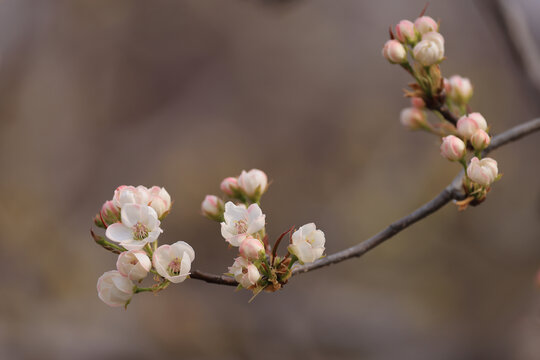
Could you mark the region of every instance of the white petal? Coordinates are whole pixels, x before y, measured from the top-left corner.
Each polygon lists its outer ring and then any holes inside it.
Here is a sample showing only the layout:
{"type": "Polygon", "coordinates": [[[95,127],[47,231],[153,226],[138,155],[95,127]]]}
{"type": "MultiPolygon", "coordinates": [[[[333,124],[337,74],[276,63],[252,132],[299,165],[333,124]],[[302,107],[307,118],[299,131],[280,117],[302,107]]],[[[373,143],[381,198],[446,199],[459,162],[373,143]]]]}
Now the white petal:
{"type": "Polygon", "coordinates": [[[253,220],[252,222],[248,223],[248,227],[247,232],[249,234],[253,234],[259,231],[264,227],[265,223],[265,215],[263,215],[253,220]]]}
{"type": "Polygon", "coordinates": [[[313,223],[309,223],[304,225],[300,228],[300,229],[304,235],[307,235],[312,232],[316,230],[316,225],[313,223]]]}
{"type": "Polygon", "coordinates": [[[175,256],[173,257],[178,257],[183,258],[183,254],[187,254],[190,260],[190,262],[193,262],[195,258],[195,252],[193,248],[187,243],[183,241],[179,241],[171,245],[171,249],[174,249],[174,252],[175,256]]]}
{"type": "Polygon", "coordinates": [[[130,228],[137,224],[137,223],[141,221],[141,206],[137,204],[128,204],[124,205],[121,211],[121,215],[122,223],[126,226],[130,228]]]}
{"type": "Polygon", "coordinates": [[[109,226],[106,231],[106,237],[113,241],[117,242],[121,242],[126,241],[133,238],[133,235],[132,230],[120,223],[116,223],[109,226]]]}

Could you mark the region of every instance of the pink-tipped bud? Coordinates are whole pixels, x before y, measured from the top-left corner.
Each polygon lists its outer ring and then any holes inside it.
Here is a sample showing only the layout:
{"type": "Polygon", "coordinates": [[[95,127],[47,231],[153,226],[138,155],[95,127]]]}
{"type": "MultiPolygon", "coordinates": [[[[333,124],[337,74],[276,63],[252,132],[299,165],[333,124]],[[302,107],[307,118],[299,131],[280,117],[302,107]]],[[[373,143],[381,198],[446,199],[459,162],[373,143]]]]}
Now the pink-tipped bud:
{"type": "Polygon", "coordinates": [[[261,241],[257,239],[250,236],[243,240],[239,248],[240,255],[245,258],[249,260],[254,260],[259,258],[260,254],[264,254],[265,250],[264,246],[261,241]]]}
{"type": "Polygon", "coordinates": [[[104,203],[101,209],[100,213],[101,221],[102,219],[104,225],[107,226],[121,221],[120,218],[120,211],[116,206],[113,201],[108,200],[104,203]]]}
{"type": "Polygon", "coordinates": [[[411,99],[411,103],[414,108],[421,109],[425,108],[426,105],[424,100],[420,97],[412,97],[411,99]]]}
{"type": "Polygon", "coordinates": [[[414,26],[414,23],[408,20],[401,20],[396,26],[395,31],[396,29],[396,37],[400,42],[405,43],[415,43],[418,41],[419,35],[414,26]]]}
{"type": "Polygon", "coordinates": [[[414,130],[419,129],[427,125],[426,116],[424,112],[420,109],[411,107],[412,108],[406,108],[401,111],[400,116],[400,121],[402,125],[409,129],[414,130]]]}
{"type": "Polygon", "coordinates": [[[407,62],[407,54],[405,49],[403,45],[397,40],[388,40],[385,44],[382,51],[383,56],[390,62],[395,64],[399,64],[407,62]]]}
{"type": "Polygon", "coordinates": [[[479,128],[485,131],[487,131],[488,127],[486,119],[478,112],[473,112],[468,115],[468,117],[472,118],[477,124],[479,128]]]}
{"type": "Polygon", "coordinates": [[[207,195],[203,201],[201,205],[201,210],[204,216],[212,220],[219,221],[223,221],[224,205],[223,200],[214,195],[207,195]]]}
{"type": "Polygon", "coordinates": [[[498,168],[497,163],[494,159],[490,158],[485,158],[481,160],[474,156],[471,160],[469,165],[467,169],[467,176],[473,181],[479,184],[484,186],[488,186],[492,183],[497,179],[498,172],[498,168]]]}
{"type": "Polygon", "coordinates": [[[466,147],[464,142],[459,138],[453,135],[450,135],[443,138],[443,141],[440,148],[442,156],[447,159],[451,161],[457,161],[461,159],[465,156],[466,152],[466,147]]]}
{"type": "Polygon", "coordinates": [[[220,188],[226,195],[233,196],[238,193],[239,189],[238,184],[238,179],[234,177],[227,177],[221,182],[220,187],[220,188]]]}
{"type": "Polygon", "coordinates": [[[417,18],[414,23],[414,25],[417,31],[421,34],[423,34],[434,31],[438,31],[438,25],[436,21],[432,18],[428,16],[424,16],[417,18]]]}
{"type": "Polygon", "coordinates": [[[470,141],[473,146],[476,150],[482,150],[489,146],[490,142],[490,137],[487,132],[481,129],[477,129],[471,137],[470,141]]]}
{"type": "Polygon", "coordinates": [[[101,218],[100,214],[96,214],[93,220],[94,224],[98,227],[103,228],[107,228],[101,219],[101,218]]]}
{"type": "Polygon", "coordinates": [[[472,113],[467,116],[463,116],[458,120],[457,125],[457,130],[459,134],[465,139],[469,140],[472,136],[478,129],[487,130],[487,123],[483,117],[483,116],[478,113],[472,113]]]}
{"type": "Polygon", "coordinates": [[[448,79],[448,84],[447,95],[452,101],[458,105],[464,105],[468,103],[473,94],[473,88],[471,83],[469,79],[462,77],[458,75],[454,75],[448,79]]]}

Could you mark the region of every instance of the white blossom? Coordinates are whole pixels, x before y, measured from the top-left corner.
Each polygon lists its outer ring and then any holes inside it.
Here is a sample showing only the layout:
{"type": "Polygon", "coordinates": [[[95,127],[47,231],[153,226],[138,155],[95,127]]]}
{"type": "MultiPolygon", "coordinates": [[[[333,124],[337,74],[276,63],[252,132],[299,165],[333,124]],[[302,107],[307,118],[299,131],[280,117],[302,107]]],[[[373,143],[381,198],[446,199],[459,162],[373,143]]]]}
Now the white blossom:
{"type": "Polygon", "coordinates": [[[112,307],[125,306],[126,304],[131,298],[133,294],[133,289],[134,285],[132,281],[126,277],[122,276],[120,272],[116,270],[112,270],[104,273],[98,280],[97,285],[98,296],[103,302],[112,307]]]}
{"type": "Polygon", "coordinates": [[[221,233],[227,242],[233,246],[238,247],[247,236],[254,234],[261,230],[265,224],[265,216],[259,206],[255,204],[250,205],[247,209],[243,204],[237,205],[230,201],[225,204],[224,222],[221,223],[221,233]]]}
{"type": "Polygon", "coordinates": [[[229,267],[229,271],[235,279],[243,288],[248,289],[256,285],[261,276],[256,266],[248,260],[242,257],[237,257],[232,265],[233,266],[229,267]]]}
{"type": "Polygon", "coordinates": [[[324,252],[325,236],[321,230],[317,230],[314,223],[311,223],[304,225],[292,234],[292,243],[288,248],[289,252],[297,257],[301,263],[308,263],[313,262],[322,256],[324,252]]]}
{"type": "Polygon", "coordinates": [[[122,275],[127,277],[133,281],[138,281],[143,279],[146,277],[152,266],[151,260],[148,256],[145,251],[141,250],[129,250],[131,251],[122,252],[119,256],[116,265],[118,270],[122,275]]]}
{"type": "Polygon", "coordinates": [[[238,186],[241,191],[247,196],[251,199],[257,199],[267,190],[268,182],[267,175],[263,171],[256,169],[251,169],[249,172],[243,171],[238,178],[238,186]]]}
{"type": "Polygon", "coordinates": [[[125,204],[121,211],[121,222],[113,224],[107,228],[106,233],[107,238],[118,243],[128,250],[135,250],[142,249],[148,243],[154,242],[163,230],[159,227],[160,223],[156,211],[152,208],[148,206],[136,204],[125,204]]]}
{"type": "Polygon", "coordinates": [[[473,181],[483,186],[487,186],[494,182],[497,178],[498,172],[498,168],[497,163],[494,159],[490,158],[485,158],[481,160],[474,156],[471,160],[469,165],[467,169],[467,176],[473,181]]]}
{"type": "Polygon", "coordinates": [[[173,283],[179,283],[184,281],[187,277],[191,268],[191,262],[193,262],[195,258],[195,253],[192,247],[184,241],[179,241],[171,245],[163,245],[157,248],[153,255],[153,263],[155,268],[159,275],[160,275],[173,283]]]}

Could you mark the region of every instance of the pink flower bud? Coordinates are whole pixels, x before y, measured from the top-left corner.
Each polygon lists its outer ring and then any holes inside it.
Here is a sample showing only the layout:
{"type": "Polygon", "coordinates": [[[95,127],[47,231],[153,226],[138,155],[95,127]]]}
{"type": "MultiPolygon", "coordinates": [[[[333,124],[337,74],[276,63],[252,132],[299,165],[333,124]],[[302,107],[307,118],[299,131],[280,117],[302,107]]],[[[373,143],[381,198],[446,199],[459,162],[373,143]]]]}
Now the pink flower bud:
{"type": "Polygon", "coordinates": [[[421,97],[412,97],[411,99],[411,103],[414,108],[421,109],[425,108],[426,105],[424,101],[421,97]]]}
{"type": "Polygon", "coordinates": [[[426,117],[425,113],[421,110],[417,108],[406,108],[401,111],[400,116],[400,120],[403,126],[412,130],[419,129],[426,125],[426,117]]]}
{"type": "Polygon", "coordinates": [[[101,218],[100,214],[96,214],[93,220],[94,224],[98,227],[103,228],[107,228],[101,219],[101,218]]]}
{"type": "Polygon", "coordinates": [[[457,130],[459,134],[467,140],[471,138],[472,136],[478,129],[487,130],[487,124],[483,116],[478,113],[472,113],[467,116],[463,116],[458,120],[457,125],[457,130]]]}
{"type": "Polygon", "coordinates": [[[434,31],[438,31],[438,25],[436,21],[432,18],[428,16],[424,16],[417,18],[414,23],[416,30],[421,34],[423,34],[434,31]]]}
{"type": "Polygon", "coordinates": [[[234,177],[227,177],[221,182],[220,187],[221,189],[226,195],[233,196],[237,193],[239,189],[238,186],[238,179],[234,177]]]}
{"type": "Polygon", "coordinates": [[[397,40],[388,40],[385,44],[382,51],[383,55],[389,62],[399,64],[407,62],[407,54],[405,49],[403,45],[397,40]]]}
{"type": "Polygon", "coordinates": [[[261,241],[257,239],[250,236],[243,240],[239,248],[240,255],[249,260],[254,260],[258,258],[261,253],[265,254],[265,249],[261,241]]]}
{"type": "Polygon", "coordinates": [[[489,146],[490,142],[490,137],[487,132],[481,129],[477,129],[471,137],[470,141],[473,146],[476,150],[482,150],[489,146]]]}
{"type": "Polygon", "coordinates": [[[224,210],[224,205],[223,200],[214,195],[207,195],[201,204],[201,208],[203,215],[212,220],[221,221],[223,216],[224,210]]]}
{"type": "Polygon", "coordinates": [[[467,169],[467,175],[472,181],[484,186],[488,186],[492,183],[497,179],[498,171],[497,163],[494,159],[490,158],[485,158],[481,160],[474,156],[471,160],[469,165],[467,169]]]}
{"type": "Polygon", "coordinates": [[[473,94],[473,88],[471,83],[469,79],[462,77],[458,75],[453,75],[448,81],[448,87],[447,94],[451,100],[455,103],[459,105],[464,105],[468,103],[473,94]]]}
{"type": "Polygon", "coordinates": [[[487,122],[483,116],[479,113],[477,112],[473,112],[468,115],[468,117],[472,118],[477,124],[479,128],[485,131],[487,131],[488,127],[487,122]]]}
{"type": "Polygon", "coordinates": [[[101,219],[103,223],[107,226],[121,221],[120,218],[120,209],[116,207],[116,206],[113,201],[108,200],[104,203],[101,209],[100,214],[101,219]]]}
{"type": "Polygon", "coordinates": [[[464,142],[459,138],[453,135],[450,135],[443,138],[443,141],[440,148],[441,150],[441,155],[445,158],[451,161],[456,161],[462,159],[466,152],[466,147],[464,142]]]}
{"type": "Polygon", "coordinates": [[[418,40],[419,36],[412,22],[408,20],[401,20],[396,26],[396,36],[399,41],[403,43],[414,43],[418,40]]]}

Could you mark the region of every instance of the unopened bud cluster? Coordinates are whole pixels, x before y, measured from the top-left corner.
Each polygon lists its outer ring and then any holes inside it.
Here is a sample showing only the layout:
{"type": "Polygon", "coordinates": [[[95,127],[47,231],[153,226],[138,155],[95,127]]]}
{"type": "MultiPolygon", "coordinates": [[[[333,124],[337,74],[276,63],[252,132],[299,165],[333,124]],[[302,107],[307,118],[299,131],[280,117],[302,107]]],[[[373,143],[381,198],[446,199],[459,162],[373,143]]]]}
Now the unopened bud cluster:
{"type": "Polygon", "coordinates": [[[256,295],[263,290],[270,291],[276,291],[286,284],[291,275],[292,268],[295,263],[303,264],[312,262],[323,256],[325,240],[324,233],[312,223],[304,225],[298,229],[291,228],[282,234],[271,247],[266,230],[266,215],[261,211],[260,204],[261,196],[265,193],[268,187],[268,177],[263,171],[256,169],[248,171],[242,171],[238,177],[228,177],[223,180],[220,187],[226,200],[213,195],[207,195],[201,205],[203,215],[213,220],[220,222],[222,236],[231,247],[238,247],[238,255],[226,274],[233,277],[238,283],[239,287],[250,290],[256,295]],[[288,252],[283,256],[278,256],[277,251],[280,243],[288,235],[289,240],[288,252]]]}
{"type": "Polygon", "coordinates": [[[500,178],[496,161],[490,158],[482,158],[482,151],[489,146],[491,140],[487,120],[479,112],[471,112],[468,104],[473,94],[473,87],[470,80],[456,74],[447,79],[443,77],[439,65],[444,59],[444,38],[439,32],[439,24],[429,16],[421,16],[414,21],[402,20],[395,26],[395,35],[391,30],[389,39],[383,48],[383,56],[392,63],[401,65],[417,82],[410,84],[411,90],[405,90],[405,95],[411,99],[411,107],[401,110],[400,119],[401,124],[410,130],[423,130],[441,137],[441,155],[448,160],[459,162],[466,169],[463,184],[467,199],[458,203],[460,209],[465,209],[469,204],[476,205],[484,200],[492,183],[500,178]],[[445,120],[438,123],[429,122],[426,115],[426,110],[432,110],[445,120]]]}
{"type": "Polygon", "coordinates": [[[172,283],[180,283],[188,277],[192,263],[195,258],[195,252],[190,245],[182,241],[169,245],[158,246],[158,238],[163,231],[160,226],[163,219],[169,214],[172,203],[171,198],[165,188],[155,186],[148,188],[141,186],[128,186],[122,185],[115,190],[113,199],[105,202],[101,210],[94,219],[94,224],[99,227],[104,228],[106,238],[96,235],[92,230],[92,235],[97,243],[109,251],[119,254],[116,264],[117,269],[106,272],[98,279],[97,286],[99,298],[108,305],[126,307],[135,293],[146,291],[158,292],[172,283]],[[150,287],[140,287],[141,282],[146,278],[149,272],[155,273],[154,284],[150,287]]]}

